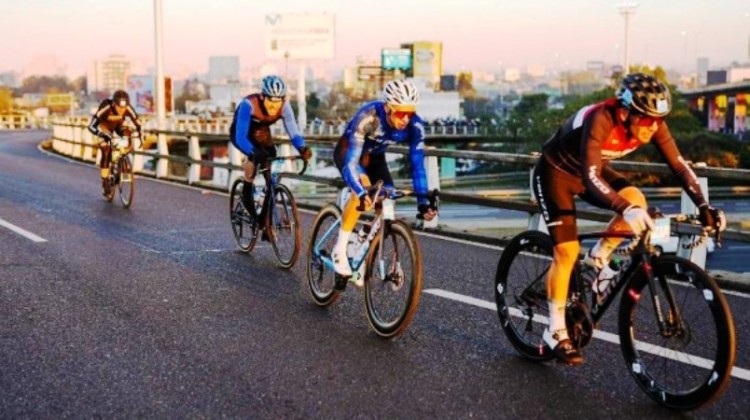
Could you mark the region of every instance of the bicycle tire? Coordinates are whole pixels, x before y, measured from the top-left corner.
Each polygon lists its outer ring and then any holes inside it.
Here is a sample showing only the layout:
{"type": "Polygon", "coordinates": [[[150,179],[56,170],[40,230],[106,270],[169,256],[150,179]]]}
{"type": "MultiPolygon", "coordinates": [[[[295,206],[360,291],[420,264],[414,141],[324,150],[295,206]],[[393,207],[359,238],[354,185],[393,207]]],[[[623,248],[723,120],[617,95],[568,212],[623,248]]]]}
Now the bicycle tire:
{"type": "Polygon", "coordinates": [[[501,254],[498,264],[495,279],[495,296],[497,311],[504,333],[515,349],[524,357],[536,361],[546,361],[554,358],[554,354],[544,342],[542,336],[548,322],[549,313],[546,292],[546,276],[552,261],[553,249],[552,239],[545,233],[537,231],[525,231],[512,238],[501,254]]]}
{"type": "Polygon", "coordinates": [[[295,263],[298,257],[301,245],[301,228],[296,201],[288,187],[282,184],[275,185],[274,199],[272,204],[273,208],[267,216],[266,225],[266,229],[274,251],[278,261],[282,268],[287,269],[291,268],[295,263]],[[289,244],[285,239],[290,240],[289,244]]]}
{"type": "Polygon", "coordinates": [[[120,200],[124,208],[130,208],[133,202],[135,190],[135,183],[133,167],[128,156],[122,156],[118,162],[119,169],[118,171],[119,177],[118,188],[120,200]]]}
{"type": "Polygon", "coordinates": [[[713,279],[702,269],[688,260],[675,256],[661,256],[652,260],[654,280],[665,320],[673,320],[678,312],[685,328],[674,325],[670,326],[667,336],[660,333],[653,307],[650,289],[644,276],[638,276],[626,286],[621,302],[618,322],[622,353],[631,375],[646,394],[659,404],[677,410],[692,410],[706,405],[716,400],[728,386],[736,354],[736,339],[732,315],[726,300],[713,279]]]}
{"type": "Polygon", "coordinates": [[[413,319],[420,302],[422,287],[422,260],[420,248],[413,232],[404,222],[396,220],[385,225],[382,240],[385,273],[385,278],[379,278],[379,271],[381,264],[379,260],[381,242],[376,237],[367,255],[364,281],[364,296],[367,318],[372,329],[382,338],[392,338],[404,333],[413,319]],[[394,305],[389,304],[395,295],[394,305]],[[389,250],[389,244],[394,247],[389,250]]]}
{"type": "Polygon", "coordinates": [[[243,181],[241,178],[234,181],[231,191],[229,208],[230,214],[230,222],[235,239],[241,251],[248,253],[251,252],[254,248],[258,238],[258,230],[251,221],[251,217],[242,203],[242,197],[243,181]]]}
{"type": "Polygon", "coordinates": [[[328,205],[321,210],[316,217],[309,239],[306,269],[306,280],[310,294],[315,304],[321,307],[326,307],[334,303],[340,297],[340,291],[335,289],[335,272],[325,265],[321,257],[330,257],[336,242],[338,231],[337,223],[340,227],[341,211],[336,205],[328,205]],[[320,255],[315,255],[316,246],[320,251],[320,255]],[[328,237],[322,238],[328,232],[328,237]],[[325,239],[324,243],[317,242],[325,239]]]}

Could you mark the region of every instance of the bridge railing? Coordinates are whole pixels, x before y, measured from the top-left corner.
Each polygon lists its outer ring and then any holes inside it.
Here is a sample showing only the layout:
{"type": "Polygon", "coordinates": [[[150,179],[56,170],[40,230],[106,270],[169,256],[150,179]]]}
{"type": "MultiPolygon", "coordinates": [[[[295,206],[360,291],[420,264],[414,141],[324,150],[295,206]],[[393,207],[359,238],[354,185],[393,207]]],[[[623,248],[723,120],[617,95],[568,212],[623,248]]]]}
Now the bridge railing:
{"type": "MultiPolygon", "coordinates": [[[[134,166],[137,173],[199,186],[228,191],[234,180],[243,175],[242,155],[229,141],[226,134],[202,133],[168,130],[147,130],[146,143],[155,146],[148,149],[135,152],[134,166]]],[[[98,140],[82,124],[54,122],[52,126],[52,147],[57,152],[83,161],[96,162],[98,157],[98,140]]],[[[427,148],[425,153],[429,189],[440,188],[440,183],[438,159],[453,159],[460,158],[520,165],[532,168],[539,156],[492,152],[467,151],[427,148]]],[[[444,201],[520,211],[530,215],[529,227],[536,227],[538,223],[538,207],[530,198],[522,199],[494,198],[474,193],[460,193],[441,191],[441,197],[444,201]]],[[[345,187],[336,171],[330,171],[329,176],[315,175],[315,169],[304,175],[293,175],[292,163],[288,163],[289,174],[285,178],[306,182],[296,186],[312,196],[323,192],[314,185],[321,184],[341,188],[345,187]]],[[[695,174],[704,179],[704,189],[707,194],[707,181],[711,179],[729,179],[741,181],[742,185],[750,185],[750,170],[717,168],[694,165],[695,174]]],[[[612,166],[618,170],[628,172],[669,173],[668,167],[662,164],[620,161],[612,161],[612,166]]],[[[611,211],[578,211],[578,218],[606,223],[611,217],[611,211]]],[[[750,233],[738,230],[727,230],[726,239],[750,242],[750,233]]],[[[308,138],[307,143],[315,149],[330,150],[333,141],[308,138]]],[[[409,148],[398,146],[391,146],[388,153],[407,155],[409,148]]],[[[282,140],[280,144],[282,155],[292,153],[289,142],[282,140]]],[[[309,168],[317,168],[315,152],[309,168]]],[[[438,226],[436,222],[427,228],[438,226]]]]}

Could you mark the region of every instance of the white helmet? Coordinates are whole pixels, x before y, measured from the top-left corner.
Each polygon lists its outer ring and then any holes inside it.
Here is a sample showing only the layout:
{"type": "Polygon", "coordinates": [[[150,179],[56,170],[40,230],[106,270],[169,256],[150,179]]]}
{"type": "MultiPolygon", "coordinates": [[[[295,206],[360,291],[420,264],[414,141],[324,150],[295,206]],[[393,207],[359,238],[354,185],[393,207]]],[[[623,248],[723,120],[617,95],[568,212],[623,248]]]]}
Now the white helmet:
{"type": "Polygon", "coordinates": [[[385,85],[383,91],[383,99],[387,104],[396,106],[401,105],[405,105],[416,106],[419,101],[419,94],[416,88],[412,82],[404,80],[392,80],[385,85]]]}

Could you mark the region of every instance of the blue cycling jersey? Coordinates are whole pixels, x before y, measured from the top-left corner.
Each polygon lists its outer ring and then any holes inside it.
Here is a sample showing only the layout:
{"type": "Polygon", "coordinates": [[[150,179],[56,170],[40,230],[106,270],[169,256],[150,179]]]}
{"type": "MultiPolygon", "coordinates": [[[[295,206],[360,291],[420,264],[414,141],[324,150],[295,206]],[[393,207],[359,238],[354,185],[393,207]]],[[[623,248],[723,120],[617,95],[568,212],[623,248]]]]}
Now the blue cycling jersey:
{"type": "Polygon", "coordinates": [[[429,201],[427,197],[427,178],[424,163],[424,122],[418,115],[414,115],[403,130],[394,129],[387,122],[384,101],[373,101],[362,106],[348,124],[344,134],[347,144],[345,162],[342,172],[344,180],[351,189],[361,198],[367,192],[360,180],[360,176],[365,172],[360,163],[361,156],[365,154],[377,155],[385,153],[388,146],[392,144],[408,144],[412,171],[413,185],[419,204],[427,204],[429,201]]]}
{"type": "MultiPolygon", "coordinates": [[[[294,147],[299,150],[305,143],[295,120],[294,113],[291,106],[288,101],[285,101],[278,115],[267,115],[262,107],[260,96],[256,94],[245,97],[238,106],[235,112],[235,118],[234,131],[231,135],[232,142],[240,151],[246,155],[251,155],[254,151],[253,141],[259,140],[252,137],[256,127],[261,128],[270,126],[280,118],[282,119],[286,131],[294,147]]],[[[268,133],[270,137],[270,130],[268,133]]]]}

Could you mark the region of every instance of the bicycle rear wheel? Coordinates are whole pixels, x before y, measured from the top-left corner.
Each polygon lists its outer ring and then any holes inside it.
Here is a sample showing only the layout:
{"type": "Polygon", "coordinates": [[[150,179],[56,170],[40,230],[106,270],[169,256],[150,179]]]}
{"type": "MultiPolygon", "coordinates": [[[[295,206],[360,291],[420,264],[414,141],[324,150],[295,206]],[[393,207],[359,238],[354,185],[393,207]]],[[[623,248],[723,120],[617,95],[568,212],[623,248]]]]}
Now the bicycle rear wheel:
{"type": "Polygon", "coordinates": [[[251,252],[256,244],[258,237],[258,231],[255,219],[246,211],[242,201],[243,180],[240,178],[233,183],[230,196],[230,221],[236,242],[241,250],[245,252],[251,252]]]}
{"type": "Polygon", "coordinates": [[[335,302],[340,297],[340,291],[335,289],[335,271],[327,263],[331,263],[331,254],[336,242],[341,219],[341,211],[336,205],[330,205],[323,208],[316,217],[309,241],[307,256],[306,278],[311,297],[318,306],[325,307],[335,302]]]}
{"type": "Polygon", "coordinates": [[[541,338],[549,318],[546,290],[546,277],[552,261],[553,249],[553,242],[546,233],[535,231],[525,231],[515,236],[505,248],[498,263],[495,280],[495,296],[498,316],[505,334],[515,349],[525,357],[537,361],[551,360],[555,356],[541,338]]]}
{"type": "Polygon", "coordinates": [[[118,166],[119,166],[118,174],[119,178],[118,186],[120,201],[125,208],[128,208],[132,205],[134,196],[135,189],[134,174],[133,168],[129,156],[124,156],[120,158],[118,166]]]}
{"type": "Polygon", "coordinates": [[[667,325],[664,332],[660,331],[652,302],[652,293],[646,280],[640,276],[627,285],[621,301],[619,317],[619,331],[622,352],[631,375],[648,396],[661,405],[678,410],[690,410],[706,405],[720,396],[728,385],[735,358],[736,346],[734,325],[731,313],[725,298],[713,279],[691,261],[675,256],[662,256],[652,260],[655,289],[667,325]]]}
{"type": "Polygon", "coordinates": [[[422,259],[417,240],[410,228],[401,221],[394,221],[384,226],[381,255],[381,242],[376,238],[373,242],[366,261],[365,283],[364,290],[366,311],[370,325],[376,333],[382,337],[389,338],[402,334],[413,319],[420,301],[422,286],[422,259]]]}
{"type": "Polygon", "coordinates": [[[299,255],[301,240],[301,229],[296,201],[288,187],[282,184],[275,185],[275,196],[273,202],[273,207],[269,217],[267,229],[275,254],[281,266],[286,269],[291,268],[295,263],[299,255]]]}

